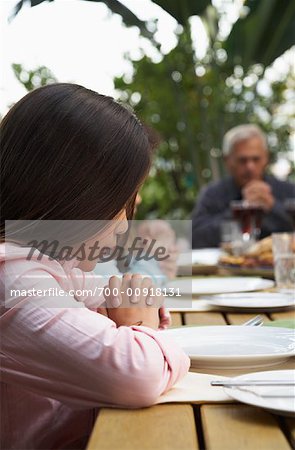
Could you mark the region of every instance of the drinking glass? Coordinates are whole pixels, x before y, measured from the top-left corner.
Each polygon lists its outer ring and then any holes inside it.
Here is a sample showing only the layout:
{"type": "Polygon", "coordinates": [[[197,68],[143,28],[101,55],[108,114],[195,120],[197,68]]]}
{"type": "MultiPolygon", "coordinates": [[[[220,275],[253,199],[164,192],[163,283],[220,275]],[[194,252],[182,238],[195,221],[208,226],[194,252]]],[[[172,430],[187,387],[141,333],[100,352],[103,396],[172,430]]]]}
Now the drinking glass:
{"type": "Polygon", "coordinates": [[[283,292],[287,292],[295,295],[295,232],[289,233],[276,233],[272,234],[272,241],[274,260],[275,281],[278,289],[283,292]]]}
{"type": "Polygon", "coordinates": [[[262,205],[254,203],[251,203],[245,200],[239,201],[231,201],[230,205],[233,217],[237,222],[239,222],[242,230],[243,238],[244,242],[252,241],[256,241],[260,237],[261,229],[261,224],[264,211],[262,205]]]}
{"type": "Polygon", "coordinates": [[[221,223],[221,248],[227,253],[234,255],[239,255],[243,252],[244,248],[243,236],[242,233],[241,228],[238,222],[228,220],[221,223]]]}

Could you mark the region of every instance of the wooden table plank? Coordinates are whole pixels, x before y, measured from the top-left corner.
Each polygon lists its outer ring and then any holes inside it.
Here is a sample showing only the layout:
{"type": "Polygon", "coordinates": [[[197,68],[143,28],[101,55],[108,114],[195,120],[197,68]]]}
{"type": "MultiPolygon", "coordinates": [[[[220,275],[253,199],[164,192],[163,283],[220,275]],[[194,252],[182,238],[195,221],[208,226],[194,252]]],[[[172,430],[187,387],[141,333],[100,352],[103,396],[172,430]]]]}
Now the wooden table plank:
{"type": "Polygon", "coordinates": [[[215,312],[186,312],[188,313],[184,313],[184,319],[185,325],[226,325],[226,322],[222,314],[223,313],[215,312]]]}
{"type": "MultiPolygon", "coordinates": [[[[198,450],[198,444],[203,447],[202,443],[205,443],[206,450],[290,450],[289,442],[295,442],[295,421],[283,418],[278,420],[271,414],[261,409],[239,404],[227,404],[203,405],[197,410],[201,412],[197,417],[197,428],[195,421],[192,405],[174,404],[165,404],[137,410],[109,409],[105,408],[101,409],[86,450],[198,450]]],[[[184,313],[172,312],[172,326],[182,326],[182,317],[186,325],[226,325],[226,320],[231,324],[239,324],[256,314],[238,314],[230,313],[225,316],[218,312],[204,312],[188,312],[184,313]]],[[[294,311],[281,312],[270,315],[272,320],[295,319],[294,311]]],[[[207,369],[202,372],[215,373],[207,369]]],[[[274,370],[273,366],[264,370],[274,370]]],[[[276,371],[282,366],[275,366],[276,371]]],[[[228,376],[238,375],[229,373],[228,376]]],[[[263,320],[268,320],[266,315],[263,320]]]]}
{"type": "Polygon", "coordinates": [[[270,316],[272,320],[294,320],[295,322],[295,311],[293,310],[288,310],[290,311],[285,311],[281,312],[271,313],[270,316]]]}
{"type": "Polygon", "coordinates": [[[282,419],[284,423],[289,440],[292,446],[292,448],[295,448],[295,420],[294,418],[290,418],[284,417],[282,419]]]}
{"type": "MultiPolygon", "coordinates": [[[[239,325],[251,319],[257,315],[259,314],[254,313],[248,314],[250,313],[226,313],[226,317],[230,325],[239,325]]],[[[267,315],[258,313],[262,316],[264,322],[266,322],[270,320],[267,315]]]]}
{"type": "Polygon", "coordinates": [[[177,312],[171,312],[172,325],[170,326],[175,327],[182,326],[182,320],[181,313],[177,312]]]}
{"type": "Polygon", "coordinates": [[[290,450],[290,446],[284,434],[279,427],[276,418],[269,413],[258,408],[244,405],[203,405],[201,408],[201,416],[206,450],[278,450],[290,450]]]}
{"type": "Polygon", "coordinates": [[[194,450],[198,449],[197,435],[195,426],[193,409],[191,405],[170,405],[167,404],[136,410],[101,409],[86,450],[184,450],[194,450]]]}

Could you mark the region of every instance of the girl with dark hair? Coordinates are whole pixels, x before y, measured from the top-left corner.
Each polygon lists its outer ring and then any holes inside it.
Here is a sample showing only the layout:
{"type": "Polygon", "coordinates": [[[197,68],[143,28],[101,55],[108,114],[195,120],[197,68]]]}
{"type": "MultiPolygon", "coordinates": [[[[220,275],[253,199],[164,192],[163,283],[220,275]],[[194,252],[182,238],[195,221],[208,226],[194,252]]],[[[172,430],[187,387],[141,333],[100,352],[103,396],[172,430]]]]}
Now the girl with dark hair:
{"type": "MultiPolygon", "coordinates": [[[[103,291],[92,298],[75,292],[89,286],[94,290],[101,282],[92,272],[98,260],[89,258],[91,245],[98,240],[112,248],[118,236],[125,233],[133,213],[136,195],[150,168],[152,153],[149,140],[142,126],[132,112],[110,98],[96,93],[81,86],[63,83],[43,87],[28,94],[13,107],[1,123],[1,221],[0,225],[1,327],[1,447],[7,449],[79,449],[85,447],[95,419],[95,408],[104,405],[118,407],[141,407],[153,404],[159,395],[166,391],[188,371],[189,361],[185,353],[159,331],[159,309],[151,304],[147,288],[140,297],[137,307],[127,303],[129,298],[124,297],[124,308],[109,308],[106,316],[97,312],[97,306],[104,300],[103,291]],[[53,257],[37,248],[32,249],[27,243],[17,239],[5,221],[13,221],[24,229],[44,230],[43,223],[48,224],[51,235],[57,230],[67,243],[71,242],[74,247],[86,242],[84,258],[65,259],[53,257]]],[[[120,289],[151,287],[150,281],[137,275],[126,274],[121,282],[120,289]]],[[[118,298],[110,295],[114,307],[118,298]]]]}

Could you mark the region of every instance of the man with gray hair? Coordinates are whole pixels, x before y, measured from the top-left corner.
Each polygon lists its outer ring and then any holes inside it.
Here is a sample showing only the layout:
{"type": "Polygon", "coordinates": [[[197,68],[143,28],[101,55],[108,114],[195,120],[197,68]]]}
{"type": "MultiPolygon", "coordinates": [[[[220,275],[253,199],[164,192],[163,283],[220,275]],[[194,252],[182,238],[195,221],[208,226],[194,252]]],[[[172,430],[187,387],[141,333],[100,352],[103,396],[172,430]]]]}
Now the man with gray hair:
{"type": "Polygon", "coordinates": [[[266,136],[258,126],[250,124],[235,126],[225,134],[223,142],[223,155],[229,176],[222,180],[208,185],[201,192],[192,215],[193,230],[192,235],[193,248],[215,247],[219,246],[221,239],[220,226],[223,221],[232,219],[230,203],[235,200],[245,200],[250,203],[262,205],[264,212],[260,238],[264,238],[274,232],[292,231],[292,220],[285,210],[284,201],[290,198],[295,198],[295,184],[286,181],[282,181],[265,173],[269,158],[266,136]]]}

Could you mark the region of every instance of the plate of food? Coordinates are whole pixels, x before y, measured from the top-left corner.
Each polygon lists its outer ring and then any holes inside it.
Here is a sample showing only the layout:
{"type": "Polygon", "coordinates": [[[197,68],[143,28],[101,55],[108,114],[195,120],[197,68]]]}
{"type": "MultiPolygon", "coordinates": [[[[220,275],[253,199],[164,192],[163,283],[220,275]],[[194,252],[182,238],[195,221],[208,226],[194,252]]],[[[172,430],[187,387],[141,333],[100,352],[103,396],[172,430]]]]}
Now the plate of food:
{"type": "Polygon", "coordinates": [[[234,275],[245,275],[262,276],[268,278],[274,278],[273,258],[272,247],[272,240],[271,236],[258,241],[249,247],[243,254],[235,255],[230,253],[223,252],[220,256],[218,264],[219,268],[225,269],[230,273],[234,275]]]}

